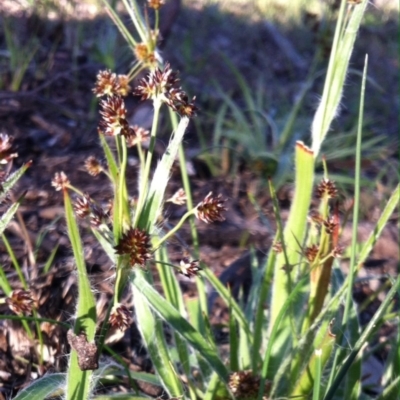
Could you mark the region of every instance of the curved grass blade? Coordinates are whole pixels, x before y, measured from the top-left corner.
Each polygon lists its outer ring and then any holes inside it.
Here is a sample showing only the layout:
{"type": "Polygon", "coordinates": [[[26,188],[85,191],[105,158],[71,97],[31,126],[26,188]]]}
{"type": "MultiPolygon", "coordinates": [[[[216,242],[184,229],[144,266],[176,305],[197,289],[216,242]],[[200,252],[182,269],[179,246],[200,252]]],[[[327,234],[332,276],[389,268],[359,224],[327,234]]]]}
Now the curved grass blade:
{"type": "Polygon", "coordinates": [[[62,373],[58,373],[54,374],[50,374],[43,377],[34,381],[33,383],[26,387],[18,393],[14,400],[42,400],[46,399],[51,396],[53,398],[56,396],[61,396],[64,388],[66,378],[66,374],[62,373]]]}

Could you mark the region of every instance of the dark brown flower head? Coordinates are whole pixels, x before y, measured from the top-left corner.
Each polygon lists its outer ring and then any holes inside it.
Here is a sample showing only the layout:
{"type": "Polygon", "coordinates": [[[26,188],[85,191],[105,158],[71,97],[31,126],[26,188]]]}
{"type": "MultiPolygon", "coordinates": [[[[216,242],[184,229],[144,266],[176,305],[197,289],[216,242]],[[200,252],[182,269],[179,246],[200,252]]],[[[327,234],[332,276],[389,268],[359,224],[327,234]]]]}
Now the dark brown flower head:
{"type": "Polygon", "coordinates": [[[325,220],[324,219],[323,224],[327,233],[330,234],[331,234],[334,232],[338,225],[337,221],[336,223],[334,217],[332,217],[325,220]]]}
{"type": "Polygon", "coordinates": [[[283,251],[283,247],[281,242],[279,241],[277,241],[272,244],[272,250],[276,253],[281,253],[283,251]]]}
{"type": "Polygon", "coordinates": [[[148,6],[153,9],[158,10],[165,4],[165,0],[148,0],[148,6]]]}
{"type": "Polygon", "coordinates": [[[12,159],[17,157],[18,155],[12,148],[13,137],[3,133],[0,133],[0,164],[5,164],[9,163],[12,159]]]}
{"type": "Polygon", "coordinates": [[[337,258],[341,258],[344,252],[344,248],[341,246],[337,245],[337,247],[336,245],[332,251],[332,257],[337,258]]]}
{"type": "MultiPolygon", "coordinates": [[[[258,394],[260,386],[260,377],[254,375],[250,369],[245,371],[240,371],[231,373],[229,377],[229,382],[228,384],[231,391],[235,398],[242,399],[257,399],[258,394]]],[[[267,395],[271,387],[271,383],[266,381],[265,385],[265,389],[264,393],[266,394],[262,399],[267,399],[267,395]]]]}
{"type": "Polygon", "coordinates": [[[317,212],[312,212],[310,215],[310,217],[311,221],[319,226],[320,225],[323,223],[323,219],[322,215],[317,212]]]}
{"type": "Polygon", "coordinates": [[[149,136],[149,131],[144,129],[144,128],[137,126],[139,125],[134,125],[130,131],[128,136],[126,136],[126,140],[127,144],[128,147],[132,147],[138,144],[138,143],[142,143],[148,140],[149,136]]]}
{"type": "Polygon", "coordinates": [[[329,179],[323,178],[316,188],[316,194],[317,198],[321,199],[322,198],[327,197],[328,199],[336,197],[338,192],[336,186],[335,187],[335,182],[329,179]]]}
{"type": "Polygon", "coordinates": [[[199,265],[199,261],[197,260],[190,261],[189,258],[185,257],[180,261],[180,265],[178,268],[179,273],[189,278],[194,277],[192,276],[197,276],[199,271],[202,269],[199,265]]]}
{"type": "Polygon", "coordinates": [[[134,50],[135,55],[139,62],[143,63],[144,64],[149,67],[154,67],[157,63],[154,51],[150,50],[149,49],[148,45],[144,43],[140,43],[138,44],[137,44],[134,50]]]}
{"type": "Polygon", "coordinates": [[[15,289],[17,290],[12,291],[6,299],[6,303],[13,312],[18,315],[30,315],[34,306],[35,301],[34,300],[31,291],[27,290],[19,289],[15,289]]]}
{"type": "Polygon", "coordinates": [[[192,101],[189,101],[187,94],[180,88],[173,88],[166,93],[166,103],[170,108],[176,112],[181,116],[193,117],[199,109],[194,105],[195,97],[193,97],[192,101]]]}
{"type": "Polygon", "coordinates": [[[167,63],[163,70],[157,68],[150,72],[146,78],[141,79],[137,87],[133,93],[138,96],[141,96],[141,100],[155,99],[155,98],[159,97],[163,100],[165,100],[167,96],[166,95],[169,91],[173,89],[179,81],[177,74],[173,72],[168,63],[167,63]]]}
{"type": "Polygon", "coordinates": [[[122,135],[125,136],[129,135],[129,125],[126,119],[126,110],[124,101],[120,95],[115,95],[102,100],[100,103],[102,110],[100,113],[104,119],[100,123],[100,130],[104,132],[105,135],[112,136],[122,135]]]}
{"type": "Polygon", "coordinates": [[[108,96],[117,95],[115,94],[120,94],[120,86],[119,81],[116,74],[111,72],[110,70],[101,71],[97,74],[95,87],[93,90],[97,97],[108,96]]]}
{"type": "Polygon", "coordinates": [[[68,178],[64,172],[62,170],[60,173],[56,172],[54,177],[51,183],[52,186],[56,188],[54,189],[57,191],[59,191],[66,188],[70,185],[70,182],[68,178]]]}
{"type": "Polygon", "coordinates": [[[145,230],[142,230],[138,228],[130,228],[128,232],[123,235],[118,245],[114,247],[117,254],[122,255],[129,255],[130,259],[130,264],[132,267],[138,264],[144,267],[148,260],[152,258],[151,249],[150,237],[145,230]]]}
{"type": "Polygon", "coordinates": [[[196,208],[196,217],[206,223],[211,223],[217,221],[224,221],[225,217],[221,213],[227,210],[224,204],[226,200],[222,199],[221,193],[218,197],[213,197],[211,191],[200,204],[198,204],[196,208]]]}
{"type": "Polygon", "coordinates": [[[132,321],[131,313],[130,312],[126,306],[119,303],[118,303],[113,306],[113,307],[110,314],[109,321],[110,325],[113,327],[120,329],[121,331],[125,331],[128,328],[132,321]]]}
{"type": "Polygon", "coordinates": [[[320,247],[315,244],[305,248],[304,254],[307,259],[309,262],[313,262],[315,259],[317,255],[320,247]]]}
{"type": "Polygon", "coordinates": [[[171,202],[177,205],[183,205],[186,203],[187,197],[185,192],[183,188],[180,188],[172,197],[165,201],[170,202],[171,202]]]}
{"type": "Polygon", "coordinates": [[[90,156],[86,159],[84,164],[85,168],[90,175],[95,176],[99,175],[103,170],[103,168],[102,166],[96,157],[92,156],[90,156]]]}
{"type": "Polygon", "coordinates": [[[190,102],[187,95],[178,85],[179,81],[177,73],[173,72],[167,63],[163,70],[158,68],[152,71],[147,78],[141,80],[133,94],[140,96],[142,100],[154,99],[158,99],[164,102],[173,110],[182,116],[192,117],[199,110],[194,104],[195,96],[190,102]]]}

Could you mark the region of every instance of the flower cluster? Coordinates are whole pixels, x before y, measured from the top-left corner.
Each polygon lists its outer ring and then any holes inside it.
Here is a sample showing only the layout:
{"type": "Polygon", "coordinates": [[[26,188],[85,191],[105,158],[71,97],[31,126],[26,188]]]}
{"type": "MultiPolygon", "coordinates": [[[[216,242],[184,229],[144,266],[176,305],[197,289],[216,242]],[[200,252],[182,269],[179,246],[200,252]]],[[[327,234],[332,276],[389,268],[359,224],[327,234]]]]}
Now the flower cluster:
{"type": "Polygon", "coordinates": [[[142,230],[138,228],[130,228],[128,232],[123,235],[118,244],[115,248],[117,254],[122,255],[129,255],[130,260],[130,264],[132,267],[137,264],[144,267],[147,261],[152,258],[151,250],[150,237],[145,230],[142,230]]]}
{"type": "Polygon", "coordinates": [[[79,218],[83,219],[88,217],[90,224],[93,228],[99,228],[106,218],[106,215],[102,209],[94,203],[94,201],[86,194],[75,201],[73,206],[75,213],[79,218]]]}
{"type": "Polygon", "coordinates": [[[85,168],[90,175],[95,176],[99,175],[103,170],[103,168],[101,164],[96,157],[92,156],[89,156],[85,161],[84,166],[86,167],[85,168]]]}
{"type": "Polygon", "coordinates": [[[329,179],[323,178],[316,188],[316,197],[320,199],[326,196],[329,200],[329,198],[334,198],[338,195],[338,191],[336,187],[335,182],[329,179]]]}
{"type": "Polygon", "coordinates": [[[307,259],[309,262],[313,262],[315,259],[317,255],[320,247],[315,244],[305,248],[304,254],[307,259]]]}
{"type": "Polygon", "coordinates": [[[113,306],[113,307],[110,314],[109,321],[110,325],[123,331],[129,326],[132,321],[131,314],[126,306],[123,305],[119,303],[118,303],[113,306]]]}
{"type": "Polygon", "coordinates": [[[13,137],[3,133],[0,133],[0,164],[5,164],[9,163],[12,159],[17,157],[18,155],[12,148],[13,137]]]}
{"type": "Polygon", "coordinates": [[[13,312],[18,315],[31,315],[33,307],[35,302],[34,301],[32,294],[29,290],[18,289],[11,292],[6,300],[6,303],[13,312]]]}
{"type": "Polygon", "coordinates": [[[129,85],[129,78],[125,75],[117,75],[109,70],[99,72],[96,78],[96,82],[95,87],[93,90],[97,97],[118,95],[123,96],[127,96],[127,95],[131,89],[129,85]]]}
{"type": "Polygon", "coordinates": [[[151,69],[157,65],[157,60],[154,51],[152,51],[146,43],[138,43],[135,47],[134,51],[135,55],[139,62],[143,63],[144,64],[151,69]]]}
{"type": "Polygon", "coordinates": [[[190,102],[186,93],[178,86],[179,80],[176,73],[171,70],[169,64],[167,64],[163,70],[157,68],[150,73],[147,78],[142,79],[137,87],[134,91],[134,94],[141,96],[141,100],[154,99],[152,100],[158,99],[164,102],[173,110],[181,116],[193,117],[198,109],[194,104],[195,96],[190,102]]]}
{"type": "Polygon", "coordinates": [[[195,212],[196,217],[206,223],[212,223],[216,221],[224,221],[225,217],[221,213],[227,210],[224,205],[225,201],[220,194],[216,197],[212,197],[212,192],[210,192],[201,203],[198,204],[196,208],[196,214],[195,212]]]}
{"type": "MultiPolygon", "coordinates": [[[[229,377],[229,382],[228,384],[231,391],[235,398],[249,398],[247,399],[257,398],[260,386],[260,377],[254,375],[250,369],[245,371],[240,371],[231,373],[229,377]]],[[[264,391],[267,394],[270,390],[271,386],[271,382],[266,381],[264,391]]],[[[268,399],[264,394],[263,399],[268,399]]]]}
{"type": "Polygon", "coordinates": [[[187,257],[185,257],[180,261],[180,265],[178,268],[178,272],[183,275],[189,278],[194,277],[192,276],[197,276],[197,273],[202,269],[199,265],[199,261],[197,260],[190,261],[187,257]]]}
{"type": "Polygon", "coordinates": [[[62,171],[58,173],[56,173],[51,183],[52,186],[55,187],[55,190],[58,191],[62,190],[66,188],[70,185],[70,182],[68,178],[64,172],[62,171]]]}
{"type": "Polygon", "coordinates": [[[131,130],[132,130],[126,118],[126,113],[125,103],[121,96],[118,95],[109,96],[100,102],[101,109],[100,113],[104,119],[100,123],[99,128],[105,135],[112,136],[122,135],[126,137],[132,134],[131,130]]]}

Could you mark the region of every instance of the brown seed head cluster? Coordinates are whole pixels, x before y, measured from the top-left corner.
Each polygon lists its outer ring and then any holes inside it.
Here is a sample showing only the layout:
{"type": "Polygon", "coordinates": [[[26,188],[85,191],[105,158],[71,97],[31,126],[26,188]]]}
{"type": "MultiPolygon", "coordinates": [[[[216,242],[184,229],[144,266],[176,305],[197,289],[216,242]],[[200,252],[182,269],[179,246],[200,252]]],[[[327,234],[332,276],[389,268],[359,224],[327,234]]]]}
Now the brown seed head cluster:
{"type": "Polygon", "coordinates": [[[58,173],[56,173],[51,183],[52,186],[55,187],[55,190],[58,191],[65,189],[70,185],[70,182],[68,178],[64,172],[62,171],[58,173]]]}
{"type": "Polygon", "coordinates": [[[323,178],[316,188],[316,197],[320,199],[326,197],[329,199],[334,198],[337,196],[338,192],[334,181],[331,180],[326,178],[323,178]]]}
{"type": "Polygon", "coordinates": [[[120,329],[121,331],[125,331],[128,328],[132,321],[131,314],[127,307],[123,304],[117,303],[118,304],[114,305],[111,311],[109,319],[110,326],[120,329]]]}
{"type": "Polygon", "coordinates": [[[148,6],[153,9],[158,10],[165,4],[165,0],[148,0],[148,6]]]}
{"type": "Polygon", "coordinates": [[[15,289],[17,290],[12,291],[6,299],[6,303],[13,312],[18,315],[31,315],[34,305],[34,300],[31,291],[27,290],[19,289],[15,289]]]}
{"type": "MultiPolygon", "coordinates": [[[[251,370],[247,370],[245,371],[240,371],[231,373],[229,378],[229,382],[228,384],[231,391],[235,398],[242,399],[255,399],[257,398],[260,386],[260,377],[254,376],[251,370]]],[[[270,382],[265,382],[265,393],[269,392],[271,386],[270,382]]],[[[267,400],[267,396],[263,395],[263,400],[267,400]]]]}
{"type": "Polygon", "coordinates": [[[137,264],[141,266],[145,266],[146,262],[152,258],[151,249],[150,237],[145,230],[142,230],[138,228],[130,228],[128,232],[122,236],[118,245],[114,247],[117,254],[122,255],[129,255],[130,259],[130,264],[132,267],[137,264]]]}
{"type": "Polygon", "coordinates": [[[99,72],[96,78],[96,82],[95,87],[93,90],[97,97],[118,95],[123,96],[127,96],[131,89],[129,85],[129,78],[125,75],[117,75],[109,70],[105,70],[99,72]]]}
{"type": "Polygon", "coordinates": [[[0,133],[0,164],[5,164],[9,163],[12,159],[17,157],[19,155],[12,149],[13,137],[3,133],[0,133]]]}
{"type": "Polygon", "coordinates": [[[100,102],[100,105],[102,109],[100,112],[103,118],[100,122],[99,128],[105,135],[110,136],[115,136],[119,135],[128,136],[131,134],[131,129],[128,122],[126,118],[126,113],[125,103],[122,97],[118,95],[113,95],[115,96],[110,96],[100,102]]]}
{"type": "Polygon", "coordinates": [[[313,262],[318,254],[319,248],[316,244],[314,244],[305,248],[304,254],[307,259],[309,262],[313,262]]]}
{"type": "Polygon", "coordinates": [[[187,197],[185,192],[183,188],[180,188],[172,197],[167,200],[167,202],[171,202],[177,205],[183,205],[186,203],[187,197]]]}
{"type": "Polygon", "coordinates": [[[143,43],[138,43],[140,44],[137,44],[134,50],[135,55],[139,62],[143,63],[144,64],[151,69],[152,69],[157,66],[157,61],[155,56],[154,51],[150,50],[147,44],[143,43]]]}
{"type": "Polygon", "coordinates": [[[341,246],[337,245],[337,247],[336,245],[332,251],[332,257],[337,258],[341,258],[343,254],[345,249],[341,246]]]}
{"type": "Polygon", "coordinates": [[[85,168],[90,175],[95,176],[99,175],[103,170],[103,168],[101,164],[97,158],[93,156],[89,156],[85,161],[84,165],[86,167],[85,168]]]}
{"type": "Polygon", "coordinates": [[[176,73],[172,71],[169,64],[167,64],[163,70],[157,68],[150,73],[147,78],[142,79],[134,92],[135,95],[141,96],[141,100],[156,99],[160,99],[181,116],[193,117],[198,109],[194,104],[195,97],[190,102],[187,95],[178,85],[179,81],[176,73]]]}
{"type": "Polygon", "coordinates": [[[140,143],[141,144],[148,140],[150,132],[141,127],[137,126],[139,125],[134,125],[131,130],[130,128],[129,134],[126,138],[127,145],[128,147],[132,147],[140,143]]]}
{"type": "Polygon", "coordinates": [[[180,274],[181,274],[189,278],[194,277],[192,276],[197,276],[199,271],[201,270],[201,267],[199,266],[199,262],[200,261],[196,260],[191,261],[186,257],[180,261],[180,265],[178,270],[180,274]]]}
{"type": "Polygon", "coordinates": [[[326,233],[331,234],[334,232],[338,225],[338,224],[333,217],[332,217],[325,220],[323,221],[323,225],[324,225],[326,232],[326,233]]]}
{"type": "Polygon", "coordinates": [[[96,204],[89,196],[90,195],[85,194],[85,195],[79,198],[75,201],[73,205],[75,213],[78,218],[84,219],[89,217],[89,221],[92,228],[99,228],[101,224],[105,222],[106,215],[102,209],[98,206],[96,204]]]}
{"type": "Polygon", "coordinates": [[[196,208],[196,217],[206,223],[212,223],[218,221],[224,221],[225,217],[221,214],[227,210],[224,204],[226,200],[222,198],[221,194],[216,197],[212,197],[212,192],[210,192],[201,203],[198,204],[196,208]]]}

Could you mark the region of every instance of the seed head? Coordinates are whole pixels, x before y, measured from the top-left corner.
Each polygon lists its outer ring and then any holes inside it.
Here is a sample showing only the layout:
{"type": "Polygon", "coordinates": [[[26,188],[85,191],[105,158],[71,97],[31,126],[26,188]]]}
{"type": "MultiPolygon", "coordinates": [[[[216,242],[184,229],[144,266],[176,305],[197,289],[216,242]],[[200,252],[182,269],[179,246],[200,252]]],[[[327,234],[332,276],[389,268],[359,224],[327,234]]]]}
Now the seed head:
{"type": "Polygon", "coordinates": [[[183,205],[186,203],[187,197],[185,192],[183,188],[180,188],[172,197],[165,201],[170,202],[171,202],[177,205],[183,205]]]}
{"type": "Polygon", "coordinates": [[[196,208],[196,217],[206,223],[211,223],[217,221],[224,221],[225,217],[221,213],[227,210],[224,204],[226,200],[222,199],[222,195],[220,193],[217,198],[212,196],[212,192],[210,192],[201,203],[198,204],[196,208]]]}
{"type": "Polygon", "coordinates": [[[158,10],[165,4],[165,0],[148,0],[148,6],[153,9],[158,10]]]}
{"type": "Polygon", "coordinates": [[[134,50],[135,55],[139,62],[143,63],[149,67],[154,67],[157,63],[155,55],[153,51],[149,50],[148,45],[144,43],[141,43],[137,44],[134,50]]]}
{"type": "Polygon", "coordinates": [[[190,102],[187,95],[178,85],[179,81],[177,74],[171,70],[170,65],[166,64],[165,68],[162,70],[158,68],[149,73],[147,78],[142,79],[134,92],[135,95],[141,96],[142,100],[152,99],[154,100],[158,98],[169,106],[173,110],[182,116],[192,117],[199,110],[194,104],[195,97],[190,102]]]}
{"type": "Polygon", "coordinates": [[[184,275],[189,278],[194,277],[192,276],[197,276],[199,271],[202,269],[199,265],[199,261],[197,260],[190,261],[187,257],[185,257],[180,261],[179,272],[180,274],[184,275]]]}
{"type": "MultiPolygon", "coordinates": [[[[229,377],[229,382],[228,384],[231,391],[235,398],[242,399],[255,399],[257,398],[260,386],[260,377],[254,376],[251,370],[247,370],[245,371],[240,371],[231,373],[229,377]]],[[[265,382],[265,392],[269,391],[271,386],[271,382],[265,382]]],[[[265,395],[262,400],[267,399],[265,395]]]]}
{"type": "Polygon", "coordinates": [[[12,148],[13,137],[3,133],[0,133],[0,164],[5,164],[9,163],[12,159],[17,157],[18,155],[19,154],[12,152],[14,151],[12,148]]]}
{"type": "Polygon", "coordinates": [[[118,245],[114,247],[117,254],[124,255],[124,254],[129,255],[130,259],[130,264],[132,267],[138,264],[144,267],[147,261],[152,258],[151,250],[150,237],[145,230],[142,230],[138,228],[130,228],[128,232],[122,236],[118,245]]]}
{"type": "Polygon", "coordinates": [[[325,197],[325,195],[328,199],[332,198],[336,198],[338,191],[335,185],[335,182],[329,179],[323,178],[316,188],[316,197],[320,199],[325,197]]]}
{"type": "Polygon", "coordinates": [[[58,191],[62,190],[66,188],[70,185],[70,182],[68,178],[64,172],[62,171],[58,173],[56,173],[51,183],[52,186],[55,187],[55,190],[58,191]]]}
{"type": "Polygon", "coordinates": [[[10,293],[9,297],[6,299],[6,303],[13,312],[18,315],[31,315],[34,304],[34,300],[32,294],[30,290],[16,289],[10,293]]]}
{"type": "Polygon", "coordinates": [[[131,314],[126,306],[119,303],[118,303],[113,306],[113,307],[110,314],[109,321],[110,325],[119,329],[124,332],[132,322],[131,314]]]}
{"type": "Polygon", "coordinates": [[[85,168],[90,175],[95,176],[99,175],[103,170],[103,168],[97,158],[93,156],[89,156],[85,161],[84,166],[86,167],[85,168]]]}
{"type": "Polygon", "coordinates": [[[330,234],[332,234],[335,230],[337,228],[338,224],[333,217],[326,219],[325,221],[324,219],[323,224],[327,233],[330,234]]]}
{"type": "Polygon", "coordinates": [[[142,143],[146,141],[148,139],[149,135],[149,131],[144,129],[144,128],[137,126],[139,125],[135,125],[130,129],[129,133],[126,137],[127,147],[132,147],[138,144],[138,143],[142,143]]]}
{"type": "Polygon", "coordinates": [[[344,252],[344,248],[341,246],[338,245],[334,247],[332,251],[332,257],[337,258],[341,258],[344,252]]]}
{"type": "Polygon", "coordinates": [[[305,248],[304,254],[307,259],[309,262],[313,262],[318,253],[319,249],[319,247],[315,244],[305,248]]]}
{"type": "Polygon", "coordinates": [[[95,87],[93,90],[97,97],[108,96],[117,95],[115,94],[120,94],[120,86],[119,81],[116,74],[111,72],[110,70],[101,71],[97,74],[95,87]]]}
{"type": "Polygon", "coordinates": [[[130,128],[128,123],[126,119],[126,110],[124,101],[121,96],[117,95],[113,95],[115,96],[108,97],[100,102],[100,106],[102,107],[102,111],[100,113],[104,119],[100,123],[100,128],[104,133],[105,135],[112,136],[116,136],[120,134],[126,136],[130,134],[130,128]]]}

